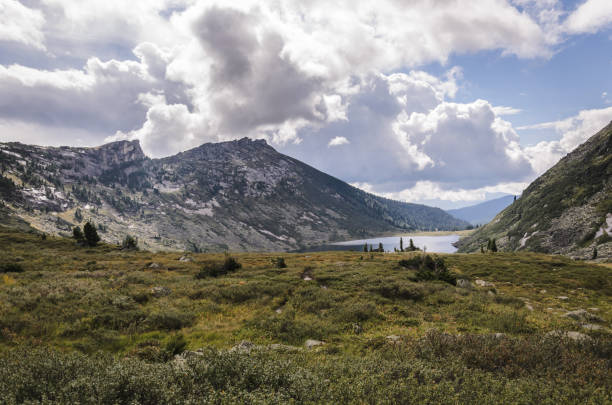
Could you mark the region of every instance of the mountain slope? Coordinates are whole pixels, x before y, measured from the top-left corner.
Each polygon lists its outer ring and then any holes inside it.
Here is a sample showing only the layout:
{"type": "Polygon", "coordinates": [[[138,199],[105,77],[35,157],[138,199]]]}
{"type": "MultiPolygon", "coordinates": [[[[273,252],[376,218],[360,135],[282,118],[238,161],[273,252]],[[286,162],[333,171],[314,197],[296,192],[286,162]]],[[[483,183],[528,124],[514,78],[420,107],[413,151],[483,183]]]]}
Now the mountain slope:
{"type": "Polygon", "coordinates": [[[457,209],[446,210],[446,212],[455,217],[466,221],[474,225],[482,225],[491,221],[496,215],[513,202],[514,196],[508,195],[495,199],[494,199],[470,206],[457,209]]]}
{"type": "Polygon", "coordinates": [[[398,230],[463,228],[468,224],[436,208],[393,201],[366,193],[294,159],[277,152],[263,141],[244,138],[237,141],[205,144],[191,150],[163,159],[149,159],[143,154],[137,141],[121,141],[94,148],[47,148],[12,143],[0,144],[1,181],[0,196],[13,216],[18,216],[36,228],[51,233],[69,233],[72,226],[90,218],[100,225],[102,239],[113,242],[118,241],[128,233],[138,236],[142,245],[150,249],[229,250],[286,250],[348,238],[367,236],[398,230]]]}
{"type": "Polygon", "coordinates": [[[487,225],[468,237],[458,241],[459,252],[475,251],[489,238],[497,238],[497,245],[503,250],[527,250],[570,255],[579,258],[591,258],[596,247],[599,258],[612,258],[612,243],[609,234],[612,230],[612,123],[611,123],[563,158],[553,167],[533,182],[523,193],[519,199],[499,214],[487,225]]]}

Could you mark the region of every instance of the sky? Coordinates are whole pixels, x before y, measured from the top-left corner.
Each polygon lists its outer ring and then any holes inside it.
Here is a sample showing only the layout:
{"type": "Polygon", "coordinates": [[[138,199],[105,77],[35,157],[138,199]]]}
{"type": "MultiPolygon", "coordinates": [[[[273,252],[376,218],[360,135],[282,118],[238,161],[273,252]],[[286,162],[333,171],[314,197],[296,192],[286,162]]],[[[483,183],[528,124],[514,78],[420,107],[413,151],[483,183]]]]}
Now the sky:
{"type": "Polygon", "coordinates": [[[43,145],[95,146],[117,140],[139,140],[145,153],[153,158],[166,156],[204,144],[248,137],[265,139],[274,148],[365,190],[394,199],[427,204],[446,209],[467,206],[506,194],[518,194],[534,179],[612,120],[612,0],[344,0],[235,0],[231,2],[212,0],[0,0],[0,140],[43,145]]]}

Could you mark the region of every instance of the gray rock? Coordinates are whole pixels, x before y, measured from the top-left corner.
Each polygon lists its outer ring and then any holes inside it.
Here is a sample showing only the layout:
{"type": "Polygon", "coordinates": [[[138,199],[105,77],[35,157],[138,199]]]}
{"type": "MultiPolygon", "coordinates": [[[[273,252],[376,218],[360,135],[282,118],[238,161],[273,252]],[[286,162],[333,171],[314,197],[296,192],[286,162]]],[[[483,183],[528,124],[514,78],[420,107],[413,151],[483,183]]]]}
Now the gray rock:
{"type": "Polygon", "coordinates": [[[578,310],[567,312],[562,316],[566,317],[579,321],[602,322],[601,318],[583,309],[578,309],[578,310]]]}
{"type": "Polygon", "coordinates": [[[276,351],[291,351],[293,352],[302,350],[301,349],[301,348],[289,345],[280,344],[274,343],[276,344],[271,344],[267,347],[271,350],[276,351]]]}
{"type": "Polygon", "coordinates": [[[476,281],[475,279],[475,284],[480,287],[492,287],[496,286],[492,283],[484,280],[477,279],[476,281]]]}
{"type": "Polygon", "coordinates": [[[494,333],[493,336],[494,337],[497,339],[501,339],[506,337],[506,334],[502,333],[501,333],[497,332],[499,333],[494,333]]]}
{"type": "Polygon", "coordinates": [[[325,345],[325,342],[317,340],[312,339],[308,339],[305,343],[305,347],[308,349],[312,349],[312,348],[320,346],[325,345]]]}
{"type": "Polygon", "coordinates": [[[530,311],[533,311],[534,310],[533,306],[529,304],[525,304],[525,308],[530,311]]]}
{"type": "Polygon", "coordinates": [[[147,267],[154,269],[159,269],[161,267],[159,263],[154,262],[152,263],[147,267]]]}
{"type": "Polygon", "coordinates": [[[246,340],[244,340],[239,343],[231,348],[230,351],[235,352],[247,352],[247,353],[256,348],[257,346],[251,342],[246,340]]]}
{"type": "Polygon", "coordinates": [[[460,288],[464,288],[469,289],[473,287],[470,281],[466,279],[457,279],[456,286],[460,288]]]}
{"type": "Polygon", "coordinates": [[[558,296],[557,299],[564,301],[569,300],[569,297],[565,296],[558,296]]]}
{"type": "Polygon", "coordinates": [[[151,293],[154,297],[158,298],[163,297],[170,295],[172,291],[168,287],[162,286],[156,286],[151,288],[151,293]]]}
{"type": "Polygon", "coordinates": [[[555,331],[548,332],[545,336],[551,337],[564,338],[570,339],[576,341],[589,341],[593,339],[589,336],[580,332],[572,331],[566,331],[568,332],[555,330],[555,331]]]}
{"type": "Polygon", "coordinates": [[[397,335],[390,335],[385,338],[391,343],[396,344],[400,342],[401,338],[401,336],[397,335]]]}
{"type": "Polygon", "coordinates": [[[602,328],[602,326],[601,325],[591,324],[583,324],[582,327],[583,328],[587,330],[601,330],[602,328]]]}
{"type": "Polygon", "coordinates": [[[184,255],[179,258],[179,261],[184,262],[193,262],[193,258],[189,256],[184,255]]]}

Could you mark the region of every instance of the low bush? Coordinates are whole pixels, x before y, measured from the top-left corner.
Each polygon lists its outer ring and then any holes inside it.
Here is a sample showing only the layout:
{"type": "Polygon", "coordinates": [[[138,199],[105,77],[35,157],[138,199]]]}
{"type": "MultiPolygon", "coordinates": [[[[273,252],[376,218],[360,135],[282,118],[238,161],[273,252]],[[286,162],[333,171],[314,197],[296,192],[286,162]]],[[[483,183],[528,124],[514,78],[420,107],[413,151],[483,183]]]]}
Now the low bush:
{"type": "Polygon", "coordinates": [[[122,242],[122,249],[129,250],[138,250],[138,240],[132,236],[130,235],[126,235],[122,242]]]}
{"type": "Polygon", "coordinates": [[[444,259],[438,256],[424,255],[417,255],[407,259],[403,259],[398,262],[399,266],[411,269],[416,270],[415,280],[420,281],[431,281],[438,280],[446,282],[453,285],[456,285],[456,276],[449,271],[444,261],[444,259]]]}
{"type": "Polygon", "coordinates": [[[425,295],[424,289],[420,286],[410,282],[394,281],[389,281],[387,282],[383,281],[380,286],[374,288],[374,291],[378,292],[382,296],[389,299],[408,299],[418,301],[422,299],[425,295]]]}
{"type": "Polygon", "coordinates": [[[175,311],[164,311],[150,314],[143,322],[142,325],[145,330],[167,330],[165,331],[179,330],[185,327],[192,325],[195,319],[194,315],[175,311]]]}
{"type": "Polygon", "coordinates": [[[276,268],[286,268],[287,266],[283,257],[278,257],[274,259],[273,258],[273,263],[276,268]]]}
{"type": "Polygon", "coordinates": [[[222,262],[217,262],[213,261],[206,263],[200,271],[200,272],[196,274],[196,279],[201,279],[209,277],[216,277],[228,274],[237,270],[243,266],[237,260],[232,257],[228,257],[222,262]]]}
{"type": "Polygon", "coordinates": [[[24,271],[23,267],[19,264],[17,263],[2,263],[4,264],[0,264],[0,273],[20,273],[24,271]]]}

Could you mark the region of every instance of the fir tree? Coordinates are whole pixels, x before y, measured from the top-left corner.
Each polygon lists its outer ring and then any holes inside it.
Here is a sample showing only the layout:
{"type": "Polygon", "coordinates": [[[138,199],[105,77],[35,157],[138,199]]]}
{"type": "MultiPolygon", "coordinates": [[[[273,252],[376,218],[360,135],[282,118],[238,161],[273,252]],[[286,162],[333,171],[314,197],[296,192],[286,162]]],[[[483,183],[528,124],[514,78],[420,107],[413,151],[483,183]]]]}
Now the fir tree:
{"type": "Polygon", "coordinates": [[[498,250],[496,245],[496,241],[493,237],[493,239],[491,239],[491,244],[490,251],[493,252],[497,252],[498,250]]]}
{"type": "Polygon", "coordinates": [[[400,245],[399,243],[400,249],[399,248],[400,252],[403,252],[404,251],[403,246],[403,240],[401,236],[400,239],[400,245]]]}
{"type": "Polygon", "coordinates": [[[73,228],[73,237],[77,242],[82,244],[84,241],[84,235],[80,227],[78,226],[73,228]]]}
{"type": "Polygon", "coordinates": [[[83,231],[85,239],[87,245],[92,247],[96,246],[99,241],[100,241],[100,237],[98,235],[95,225],[89,221],[83,226],[83,231]]]}
{"type": "Polygon", "coordinates": [[[384,252],[383,245],[380,241],[379,243],[378,252],[384,252]]]}
{"type": "Polygon", "coordinates": [[[416,249],[415,245],[414,244],[412,239],[410,239],[409,242],[409,251],[415,251],[416,249]]]}
{"type": "Polygon", "coordinates": [[[368,245],[369,244],[365,243],[363,248],[363,252],[368,252],[368,245]]]}

